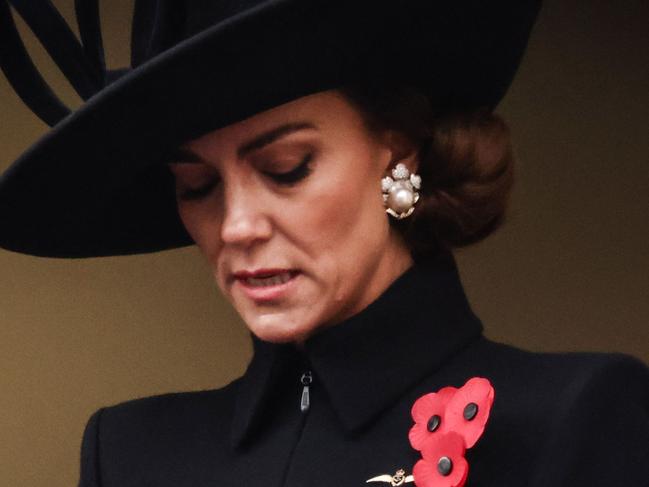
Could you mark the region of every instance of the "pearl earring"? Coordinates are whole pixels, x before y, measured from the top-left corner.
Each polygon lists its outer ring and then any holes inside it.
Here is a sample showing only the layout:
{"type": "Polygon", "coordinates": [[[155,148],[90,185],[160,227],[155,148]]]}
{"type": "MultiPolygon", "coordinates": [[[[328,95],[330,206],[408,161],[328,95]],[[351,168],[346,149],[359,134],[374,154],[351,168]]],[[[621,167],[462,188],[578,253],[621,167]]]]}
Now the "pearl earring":
{"type": "Polygon", "coordinates": [[[399,163],[392,170],[392,177],[384,177],[381,182],[384,204],[386,207],[386,212],[397,219],[402,219],[411,215],[414,210],[414,206],[419,199],[419,194],[417,191],[421,186],[421,177],[415,173],[411,174],[407,167],[403,163],[399,163]]]}

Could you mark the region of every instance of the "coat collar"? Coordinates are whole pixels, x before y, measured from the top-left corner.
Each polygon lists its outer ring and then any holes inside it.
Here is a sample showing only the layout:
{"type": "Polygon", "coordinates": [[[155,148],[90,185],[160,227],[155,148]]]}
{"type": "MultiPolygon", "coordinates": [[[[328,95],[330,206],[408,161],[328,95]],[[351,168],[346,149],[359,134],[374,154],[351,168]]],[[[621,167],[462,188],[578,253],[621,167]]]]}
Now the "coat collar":
{"type": "Polygon", "coordinates": [[[390,285],[388,289],[364,310],[341,323],[316,334],[306,341],[304,351],[300,354],[292,346],[267,343],[253,337],[254,353],[253,358],[241,381],[232,426],[232,439],[234,447],[240,445],[253,430],[275,385],[281,379],[287,363],[297,364],[301,361],[312,370],[317,380],[323,387],[344,427],[349,431],[358,430],[379,415],[381,411],[397,400],[404,391],[424,378],[482,333],[482,325],[470,308],[464,293],[453,257],[448,253],[436,258],[415,264],[390,285]]]}

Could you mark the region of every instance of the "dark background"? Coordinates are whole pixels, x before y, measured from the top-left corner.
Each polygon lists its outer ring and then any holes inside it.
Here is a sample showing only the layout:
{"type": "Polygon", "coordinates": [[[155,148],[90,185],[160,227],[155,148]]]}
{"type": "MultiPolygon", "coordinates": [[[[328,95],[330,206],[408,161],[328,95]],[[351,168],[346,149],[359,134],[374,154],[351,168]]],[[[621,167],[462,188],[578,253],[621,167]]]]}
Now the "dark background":
{"type": "MultiPolygon", "coordinates": [[[[517,181],[507,225],[484,243],[456,253],[467,292],[490,337],[533,350],[586,350],[623,351],[649,361],[649,132],[649,1],[549,0],[545,4],[517,79],[498,111],[511,123],[518,158],[517,181]]],[[[161,392],[218,387],[243,372],[250,352],[246,330],[220,295],[195,247],[151,255],[74,261],[42,259],[0,251],[0,485],[64,487],[77,484],[81,432],[90,413],[102,405],[161,392]]],[[[0,169],[4,169],[47,129],[18,99],[0,75],[0,169]]],[[[124,66],[128,58],[131,0],[101,1],[109,67],[124,66]]],[[[29,48],[59,94],[73,107],[80,104],[65,80],[21,23],[29,48]]],[[[73,0],[54,1],[73,25],[73,0]]]]}

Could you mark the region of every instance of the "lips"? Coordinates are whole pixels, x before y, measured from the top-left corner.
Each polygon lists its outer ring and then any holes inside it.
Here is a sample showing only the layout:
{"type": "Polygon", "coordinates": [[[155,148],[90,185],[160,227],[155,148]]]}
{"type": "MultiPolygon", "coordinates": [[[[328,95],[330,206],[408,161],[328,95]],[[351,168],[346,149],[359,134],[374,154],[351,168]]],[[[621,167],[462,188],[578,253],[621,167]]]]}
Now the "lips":
{"type": "Polygon", "coordinates": [[[233,274],[235,281],[247,297],[255,301],[263,301],[276,300],[285,296],[291,289],[296,277],[299,275],[299,271],[288,269],[261,269],[253,271],[240,271],[233,274]]]}
{"type": "Polygon", "coordinates": [[[247,277],[242,279],[245,284],[254,287],[264,287],[278,285],[283,284],[289,281],[292,277],[291,271],[287,271],[267,276],[255,277],[247,277]]]}

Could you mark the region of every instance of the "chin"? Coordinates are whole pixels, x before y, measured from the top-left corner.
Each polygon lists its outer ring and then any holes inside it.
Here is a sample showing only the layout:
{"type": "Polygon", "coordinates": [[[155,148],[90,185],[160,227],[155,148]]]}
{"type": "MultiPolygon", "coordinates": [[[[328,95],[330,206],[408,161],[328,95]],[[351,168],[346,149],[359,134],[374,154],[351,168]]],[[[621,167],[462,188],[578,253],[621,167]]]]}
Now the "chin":
{"type": "Polygon", "coordinates": [[[256,316],[248,320],[244,318],[244,321],[251,332],[260,340],[275,343],[301,343],[313,332],[315,327],[303,322],[298,324],[289,319],[282,313],[277,314],[256,316]]]}

